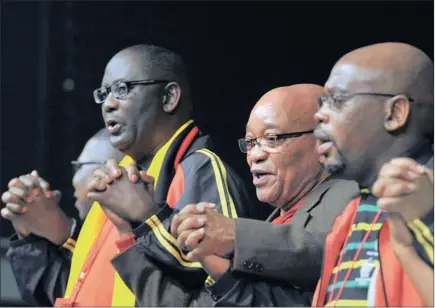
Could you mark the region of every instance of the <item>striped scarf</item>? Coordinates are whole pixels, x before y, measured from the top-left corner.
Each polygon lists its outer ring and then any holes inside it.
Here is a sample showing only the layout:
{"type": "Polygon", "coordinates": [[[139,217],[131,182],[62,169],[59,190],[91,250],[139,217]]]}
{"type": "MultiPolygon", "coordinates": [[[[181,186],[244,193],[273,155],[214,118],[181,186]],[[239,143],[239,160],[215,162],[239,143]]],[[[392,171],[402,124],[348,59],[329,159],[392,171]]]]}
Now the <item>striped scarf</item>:
{"type": "MultiPolygon", "coordinates": [[[[153,158],[151,164],[147,170],[147,174],[155,178],[154,189],[154,199],[159,204],[165,202],[168,191],[177,166],[185,153],[194,140],[198,132],[198,128],[194,125],[193,120],[190,120],[179,128],[169,141],[160,148],[153,158]]],[[[86,263],[91,250],[99,236],[103,226],[107,218],[104,213],[99,203],[95,201],[84,223],[77,241],[71,264],[70,273],[65,294],[65,298],[69,298],[71,295],[81,272],[86,263]]],[[[117,273],[115,273],[114,289],[112,300],[112,306],[119,306],[130,307],[135,305],[135,296],[128,288],[117,273]]],[[[126,166],[135,163],[133,159],[126,155],[119,165],[126,166]]]]}

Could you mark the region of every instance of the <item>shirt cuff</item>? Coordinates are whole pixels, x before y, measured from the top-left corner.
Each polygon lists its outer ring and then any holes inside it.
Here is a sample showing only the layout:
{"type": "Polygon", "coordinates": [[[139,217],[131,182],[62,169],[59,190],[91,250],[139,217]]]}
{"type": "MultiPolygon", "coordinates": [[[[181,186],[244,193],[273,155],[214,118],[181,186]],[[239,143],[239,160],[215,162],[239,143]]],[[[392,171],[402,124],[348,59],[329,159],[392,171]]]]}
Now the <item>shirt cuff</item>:
{"type": "Polygon", "coordinates": [[[207,290],[210,294],[213,300],[217,301],[232,289],[237,282],[237,279],[234,278],[232,274],[230,268],[228,271],[223,274],[220,278],[213,282],[213,278],[212,280],[211,277],[207,278],[206,283],[205,281],[205,286],[207,290]]]}
{"type": "Polygon", "coordinates": [[[20,238],[16,232],[10,237],[9,242],[10,247],[18,247],[23,245],[28,244],[34,243],[40,241],[45,241],[60,248],[65,248],[73,253],[76,243],[76,241],[80,232],[80,226],[74,218],[72,218],[73,223],[71,228],[70,235],[66,242],[62,245],[56,245],[44,238],[31,233],[29,235],[20,238]]]}
{"type": "Polygon", "coordinates": [[[131,247],[136,243],[136,239],[135,234],[131,234],[129,237],[116,241],[115,243],[120,253],[124,253],[127,249],[131,247]]]}
{"type": "Polygon", "coordinates": [[[162,221],[168,218],[173,214],[175,213],[175,210],[170,207],[166,204],[163,205],[163,206],[156,214],[152,216],[139,226],[133,229],[133,231],[132,231],[136,238],[138,238],[142,236],[152,230],[155,225],[154,221],[155,221],[156,217],[159,221],[162,221]]]}

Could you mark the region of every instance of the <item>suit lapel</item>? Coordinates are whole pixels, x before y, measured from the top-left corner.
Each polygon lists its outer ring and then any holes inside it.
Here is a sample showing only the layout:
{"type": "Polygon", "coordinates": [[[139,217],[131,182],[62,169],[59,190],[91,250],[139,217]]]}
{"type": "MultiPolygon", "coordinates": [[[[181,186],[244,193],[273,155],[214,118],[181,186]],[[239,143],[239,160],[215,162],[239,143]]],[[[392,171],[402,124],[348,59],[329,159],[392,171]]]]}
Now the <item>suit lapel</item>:
{"type": "Polygon", "coordinates": [[[268,218],[267,218],[266,222],[271,222],[277,217],[280,215],[280,210],[279,208],[275,208],[268,218]]]}
{"type": "MultiPolygon", "coordinates": [[[[303,224],[305,227],[311,217],[310,211],[316,207],[320,202],[323,196],[331,187],[338,180],[330,179],[332,180],[327,180],[323,182],[316,187],[311,192],[306,198],[303,204],[299,210],[295,214],[295,216],[298,216],[297,219],[298,222],[302,222],[301,219],[303,220],[303,224]]],[[[266,221],[270,223],[274,219],[280,215],[280,209],[276,208],[267,219],[266,221]]]]}

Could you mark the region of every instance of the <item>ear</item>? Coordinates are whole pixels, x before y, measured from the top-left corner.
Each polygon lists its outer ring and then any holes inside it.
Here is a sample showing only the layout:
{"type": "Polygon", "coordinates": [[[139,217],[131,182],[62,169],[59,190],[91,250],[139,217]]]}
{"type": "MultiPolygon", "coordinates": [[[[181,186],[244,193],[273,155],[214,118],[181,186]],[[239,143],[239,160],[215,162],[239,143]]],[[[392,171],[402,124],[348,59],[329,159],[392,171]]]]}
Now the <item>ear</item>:
{"type": "Polygon", "coordinates": [[[163,110],[167,113],[174,113],[179,103],[181,95],[181,89],[178,83],[176,82],[171,82],[166,85],[164,90],[163,105],[163,110]]]}
{"type": "Polygon", "coordinates": [[[410,113],[410,104],[407,97],[403,95],[397,95],[388,101],[385,106],[385,113],[384,126],[386,130],[390,132],[394,132],[399,130],[403,128],[406,124],[410,113]]]}

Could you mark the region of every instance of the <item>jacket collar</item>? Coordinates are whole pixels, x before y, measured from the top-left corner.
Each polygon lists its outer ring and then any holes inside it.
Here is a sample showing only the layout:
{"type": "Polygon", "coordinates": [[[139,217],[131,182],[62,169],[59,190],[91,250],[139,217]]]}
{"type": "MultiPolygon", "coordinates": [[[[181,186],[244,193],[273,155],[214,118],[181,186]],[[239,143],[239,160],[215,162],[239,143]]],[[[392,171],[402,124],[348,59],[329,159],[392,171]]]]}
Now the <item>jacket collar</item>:
{"type": "MultiPolygon", "coordinates": [[[[322,198],[325,194],[333,185],[342,180],[336,179],[327,179],[314,188],[307,196],[301,207],[298,211],[304,211],[308,213],[317,206],[319,205],[322,198]]],[[[280,215],[280,209],[276,208],[267,219],[268,223],[274,219],[280,215]]]]}

